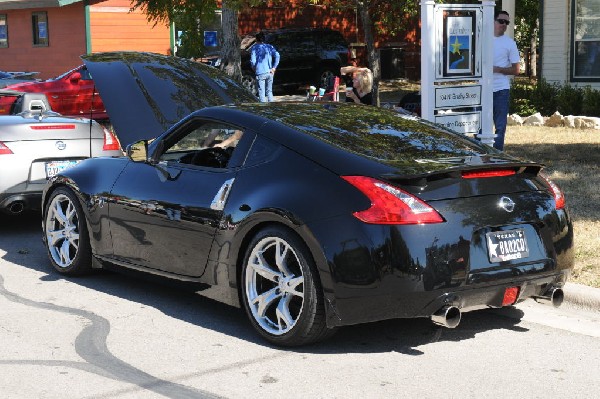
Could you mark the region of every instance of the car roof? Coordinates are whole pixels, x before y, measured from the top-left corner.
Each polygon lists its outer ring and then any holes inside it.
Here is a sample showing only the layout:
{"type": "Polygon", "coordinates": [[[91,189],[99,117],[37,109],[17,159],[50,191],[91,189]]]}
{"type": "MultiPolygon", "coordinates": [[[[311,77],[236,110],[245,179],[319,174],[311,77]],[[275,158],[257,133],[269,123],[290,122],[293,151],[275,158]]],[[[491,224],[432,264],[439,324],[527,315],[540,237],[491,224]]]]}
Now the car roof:
{"type": "Polygon", "coordinates": [[[420,175],[455,166],[462,160],[469,158],[472,163],[475,158],[489,156],[494,158],[485,163],[495,163],[515,162],[512,158],[465,136],[412,116],[408,117],[393,110],[335,102],[278,102],[268,103],[238,104],[234,106],[213,107],[195,112],[195,116],[229,121],[248,128],[297,152],[339,174],[367,173],[373,176],[394,173],[399,169],[410,175],[420,175]]]}

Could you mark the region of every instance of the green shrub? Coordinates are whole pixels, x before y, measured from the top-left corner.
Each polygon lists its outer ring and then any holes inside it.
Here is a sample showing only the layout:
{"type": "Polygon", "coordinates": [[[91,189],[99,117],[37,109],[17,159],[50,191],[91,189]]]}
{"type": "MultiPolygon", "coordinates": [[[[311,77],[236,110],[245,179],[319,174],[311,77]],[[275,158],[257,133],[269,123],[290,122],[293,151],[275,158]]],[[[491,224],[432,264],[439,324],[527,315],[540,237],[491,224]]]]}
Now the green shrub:
{"type": "Polygon", "coordinates": [[[580,115],[600,117],[600,91],[594,89],[589,86],[584,87],[572,86],[567,83],[563,85],[556,83],[549,83],[543,79],[540,79],[534,84],[527,80],[517,78],[512,80],[511,89],[511,102],[509,108],[510,113],[516,113],[522,116],[528,116],[537,112],[545,116],[549,116],[557,111],[564,115],[580,115]]]}
{"type": "Polygon", "coordinates": [[[528,116],[536,112],[535,108],[531,101],[531,94],[533,86],[528,84],[516,83],[516,81],[513,81],[510,92],[510,96],[511,100],[509,104],[509,114],[514,114],[515,113],[522,116],[528,116]]]}
{"type": "Polygon", "coordinates": [[[509,113],[512,114],[516,113],[521,116],[528,116],[533,114],[537,112],[536,109],[528,98],[513,98],[510,104],[509,109],[509,113]]]}
{"type": "Polygon", "coordinates": [[[532,99],[531,97],[532,104],[538,112],[545,116],[552,115],[557,109],[557,104],[556,100],[559,89],[559,85],[555,83],[551,84],[544,79],[539,79],[532,92],[532,99]]]}
{"type": "Polygon", "coordinates": [[[581,113],[586,116],[596,117],[600,117],[600,91],[593,89],[589,86],[586,86],[583,90],[582,110],[581,113]]]}
{"type": "Polygon", "coordinates": [[[558,88],[556,99],[556,105],[558,112],[562,115],[582,115],[582,105],[583,101],[584,89],[580,87],[576,87],[566,84],[563,86],[558,88]]]}

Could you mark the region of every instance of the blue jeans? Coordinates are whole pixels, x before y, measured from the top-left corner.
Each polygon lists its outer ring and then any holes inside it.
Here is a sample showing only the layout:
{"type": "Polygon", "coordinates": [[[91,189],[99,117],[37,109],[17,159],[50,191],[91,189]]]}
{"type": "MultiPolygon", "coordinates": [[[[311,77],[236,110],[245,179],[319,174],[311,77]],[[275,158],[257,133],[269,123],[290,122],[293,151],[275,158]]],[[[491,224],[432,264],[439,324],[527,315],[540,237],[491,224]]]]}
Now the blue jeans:
{"type": "Polygon", "coordinates": [[[507,122],[507,117],[509,110],[509,101],[510,93],[508,89],[500,90],[493,93],[493,118],[496,136],[493,147],[502,151],[504,147],[505,134],[507,122]]]}
{"type": "Polygon", "coordinates": [[[273,74],[269,72],[262,74],[256,76],[257,85],[259,98],[260,102],[272,102],[273,100],[272,85],[273,87],[273,74]]]}

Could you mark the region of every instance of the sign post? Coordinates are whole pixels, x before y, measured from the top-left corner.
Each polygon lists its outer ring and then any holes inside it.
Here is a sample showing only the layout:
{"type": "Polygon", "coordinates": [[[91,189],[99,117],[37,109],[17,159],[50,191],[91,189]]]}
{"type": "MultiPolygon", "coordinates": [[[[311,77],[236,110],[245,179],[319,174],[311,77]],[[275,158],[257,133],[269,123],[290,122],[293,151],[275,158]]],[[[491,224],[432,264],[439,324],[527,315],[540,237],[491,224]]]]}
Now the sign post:
{"type": "Polygon", "coordinates": [[[482,123],[482,128],[481,132],[477,137],[484,143],[492,146],[496,136],[493,130],[493,52],[494,34],[493,29],[494,23],[493,19],[494,13],[495,0],[481,0],[483,9],[483,21],[486,21],[487,28],[483,30],[484,44],[482,57],[484,67],[482,79],[483,88],[482,99],[482,108],[484,111],[484,117],[482,123]]]}
{"type": "Polygon", "coordinates": [[[433,0],[421,0],[421,7],[421,69],[421,114],[423,118],[442,125],[460,133],[476,135],[484,144],[493,145],[494,140],[492,109],[493,47],[493,18],[494,0],[480,0],[482,5],[448,5],[438,4],[433,0]]]}

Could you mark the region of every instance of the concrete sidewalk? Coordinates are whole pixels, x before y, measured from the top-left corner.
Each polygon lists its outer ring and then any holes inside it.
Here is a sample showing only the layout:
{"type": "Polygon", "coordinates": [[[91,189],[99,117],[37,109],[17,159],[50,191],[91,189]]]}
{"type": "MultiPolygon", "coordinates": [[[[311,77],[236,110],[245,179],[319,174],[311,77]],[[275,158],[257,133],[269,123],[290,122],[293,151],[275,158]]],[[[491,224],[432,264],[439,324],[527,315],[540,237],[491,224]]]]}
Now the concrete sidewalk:
{"type": "Polygon", "coordinates": [[[580,309],[591,310],[600,312],[600,288],[596,288],[574,283],[567,282],[563,288],[564,294],[564,300],[563,305],[580,309]]]}

